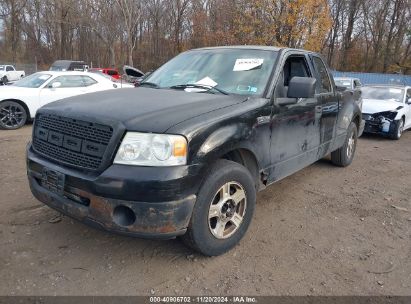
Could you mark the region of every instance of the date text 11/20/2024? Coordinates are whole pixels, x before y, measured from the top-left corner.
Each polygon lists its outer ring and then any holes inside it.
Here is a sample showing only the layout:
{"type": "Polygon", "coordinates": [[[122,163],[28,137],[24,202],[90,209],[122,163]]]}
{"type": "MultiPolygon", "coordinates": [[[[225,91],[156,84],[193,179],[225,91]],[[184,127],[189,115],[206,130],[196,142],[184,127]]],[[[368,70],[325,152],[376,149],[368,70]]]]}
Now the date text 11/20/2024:
{"type": "Polygon", "coordinates": [[[193,297],[187,296],[174,297],[164,296],[156,296],[149,299],[150,303],[258,303],[257,299],[255,297],[241,296],[229,296],[231,297],[223,296],[197,296],[193,297]]]}

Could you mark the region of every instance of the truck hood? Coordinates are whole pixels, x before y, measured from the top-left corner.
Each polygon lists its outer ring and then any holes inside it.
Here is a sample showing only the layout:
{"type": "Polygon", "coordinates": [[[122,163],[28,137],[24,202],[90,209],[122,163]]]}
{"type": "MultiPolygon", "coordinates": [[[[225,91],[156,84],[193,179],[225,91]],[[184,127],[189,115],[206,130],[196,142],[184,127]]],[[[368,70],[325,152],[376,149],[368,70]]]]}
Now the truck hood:
{"type": "Polygon", "coordinates": [[[367,99],[363,99],[363,106],[362,111],[363,113],[372,114],[382,112],[395,110],[399,107],[403,106],[403,104],[399,102],[387,100],[367,99]]]}
{"type": "Polygon", "coordinates": [[[81,120],[92,121],[105,122],[113,125],[121,122],[127,130],[145,132],[162,133],[173,126],[179,123],[197,116],[245,101],[248,97],[235,95],[221,95],[205,93],[197,93],[164,89],[140,88],[129,88],[131,89],[114,90],[99,92],[72,97],[51,103],[45,106],[39,111],[40,113],[44,111],[81,120]]]}

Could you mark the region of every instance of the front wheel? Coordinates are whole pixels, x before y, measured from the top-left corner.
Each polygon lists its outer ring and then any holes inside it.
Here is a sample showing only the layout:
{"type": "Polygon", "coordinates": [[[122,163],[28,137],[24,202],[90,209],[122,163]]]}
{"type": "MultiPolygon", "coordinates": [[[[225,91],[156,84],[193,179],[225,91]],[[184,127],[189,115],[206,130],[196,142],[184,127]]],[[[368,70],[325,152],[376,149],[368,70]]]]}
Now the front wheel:
{"type": "Polygon", "coordinates": [[[211,169],[199,192],[187,232],[182,237],[183,242],[190,247],[207,256],[214,256],[222,254],[234,247],[242,238],[246,232],[251,221],[255,207],[256,197],[256,193],[255,184],[249,171],[244,167],[237,163],[226,160],[218,160],[211,169]]]}
{"type": "Polygon", "coordinates": [[[4,84],[5,86],[8,82],[8,80],[7,76],[4,76],[2,79],[3,86],[4,84]]]}
{"type": "Polygon", "coordinates": [[[12,101],[6,101],[0,103],[0,129],[7,129],[11,130],[13,129],[17,129],[21,127],[25,124],[27,120],[28,114],[24,107],[20,104],[16,102],[12,101]]]}
{"type": "Polygon", "coordinates": [[[400,120],[396,121],[396,126],[391,136],[392,139],[399,140],[404,130],[404,119],[401,118],[400,120]]]}
{"type": "Polygon", "coordinates": [[[333,164],[337,166],[344,167],[350,165],[354,157],[355,152],[357,143],[357,136],[358,132],[356,124],[353,122],[351,122],[348,128],[347,132],[347,136],[345,141],[342,147],[331,153],[331,160],[333,164]]]}

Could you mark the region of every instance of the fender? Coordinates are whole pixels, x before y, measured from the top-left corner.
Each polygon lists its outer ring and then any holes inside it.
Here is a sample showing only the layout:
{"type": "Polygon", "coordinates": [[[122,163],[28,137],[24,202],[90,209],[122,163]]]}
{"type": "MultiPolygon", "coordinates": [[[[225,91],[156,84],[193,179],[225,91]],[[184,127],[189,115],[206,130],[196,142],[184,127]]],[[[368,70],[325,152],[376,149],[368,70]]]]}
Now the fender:
{"type": "Polygon", "coordinates": [[[196,161],[203,163],[213,163],[215,160],[220,158],[232,151],[241,149],[250,152],[254,157],[259,171],[262,167],[262,161],[265,156],[264,153],[269,154],[269,141],[266,139],[267,146],[263,147],[256,145],[255,141],[256,133],[256,125],[249,125],[245,123],[237,123],[224,126],[219,128],[209,135],[199,148],[195,156],[196,161]]]}
{"type": "Polygon", "coordinates": [[[353,96],[347,93],[350,92],[342,92],[344,93],[339,93],[341,97],[340,99],[339,110],[336,125],[336,132],[332,150],[333,151],[341,147],[344,143],[347,133],[348,128],[351,122],[356,122],[358,128],[360,127],[361,119],[361,110],[358,104],[352,100],[353,96]]]}

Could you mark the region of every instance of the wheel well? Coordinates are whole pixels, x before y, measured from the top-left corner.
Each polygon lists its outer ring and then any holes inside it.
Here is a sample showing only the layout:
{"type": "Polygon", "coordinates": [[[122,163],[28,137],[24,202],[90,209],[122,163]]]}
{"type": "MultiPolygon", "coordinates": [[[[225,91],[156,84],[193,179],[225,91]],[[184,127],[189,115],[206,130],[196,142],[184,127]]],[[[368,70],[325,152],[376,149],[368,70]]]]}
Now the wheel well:
{"type": "Polygon", "coordinates": [[[258,162],[254,154],[250,151],[246,149],[237,149],[229,152],[222,156],[221,158],[236,162],[246,167],[251,174],[254,179],[255,183],[256,189],[259,189],[260,185],[260,180],[259,167],[258,162]]]}
{"type": "Polygon", "coordinates": [[[30,111],[29,110],[26,104],[20,100],[14,99],[7,99],[0,101],[0,105],[2,102],[11,101],[15,102],[21,105],[25,110],[27,114],[27,121],[30,121],[31,119],[30,111]]]}

